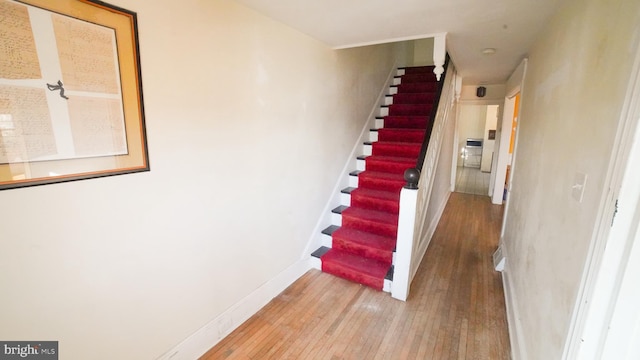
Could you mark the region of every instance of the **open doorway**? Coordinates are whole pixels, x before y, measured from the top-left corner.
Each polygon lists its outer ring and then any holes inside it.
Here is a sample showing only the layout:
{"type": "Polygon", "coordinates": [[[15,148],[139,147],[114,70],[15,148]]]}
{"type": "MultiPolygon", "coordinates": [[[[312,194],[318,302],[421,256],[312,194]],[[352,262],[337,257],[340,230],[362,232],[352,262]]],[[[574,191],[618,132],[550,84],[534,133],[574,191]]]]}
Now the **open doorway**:
{"type": "Polygon", "coordinates": [[[496,148],[496,159],[492,169],[490,182],[491,186],[489,194],[492,198],[492,203],[497,204],[502,204],[508,197],[510,188],[511,174],[516,137],[520,100],[520,92],[519,89],[514,93],[505,98],[503,119],[498,130],[496,148]]]}
{"type": "Polygon", "coordinates": [[[454,191],[478,195],[489,196],[491,172],[494,159],[494,152],[499,109],[499,105],[477,105],[461,105],[457,129],[457,149],[456,178],[454,191]]]}

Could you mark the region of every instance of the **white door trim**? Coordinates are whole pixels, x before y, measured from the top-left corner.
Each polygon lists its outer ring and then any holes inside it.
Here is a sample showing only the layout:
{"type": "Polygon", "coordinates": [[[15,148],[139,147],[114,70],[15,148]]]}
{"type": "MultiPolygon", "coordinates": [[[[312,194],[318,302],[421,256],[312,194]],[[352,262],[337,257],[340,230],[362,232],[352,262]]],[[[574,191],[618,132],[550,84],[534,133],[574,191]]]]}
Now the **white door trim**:
{"type": "MultiPolygon", "coordinates": [[[[496,134],[497,139],[495,145],[497,149],[497,158],[491,172],[490,187],[493,187],[492,196],[492,203],[497,204],[502,204],[503,194],[503,186],[502,179],[505,179],[507,165],[511,164],[511,170],[507,184],[511,184],[515,163],[517,147],[517,140],[519,132],[519,126],[516,128],[513,152],[511,156],[511,161],[509,161],[509,151],[511,132],[513,120],[514,102],[513,98],[519,93],[521,102],[518,111],[522,108],[523,89],[526,75],[528,59],[524,58],[516,71],[522,66],[521,79],[514,79],[515,83],[513,87],[508,89],[503,103],[502,114],[501,131],[496,134]]],[[[508,213],[509,196],[507,195],[504,214],[508,213]]],[[[503,224],[501,232],[501,236],[503,235],[506,222],[506,215],[503,219],[503,224]]],[[[518,113],[518,119],[520,118],[518,113]]]]}

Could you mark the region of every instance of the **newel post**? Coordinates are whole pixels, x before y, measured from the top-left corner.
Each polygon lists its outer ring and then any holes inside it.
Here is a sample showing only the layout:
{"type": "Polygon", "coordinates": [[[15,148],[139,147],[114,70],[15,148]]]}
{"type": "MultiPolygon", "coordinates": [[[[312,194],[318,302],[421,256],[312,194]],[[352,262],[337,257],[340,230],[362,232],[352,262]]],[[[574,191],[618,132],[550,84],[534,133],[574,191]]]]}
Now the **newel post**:
{"type": "Polygon", "coordinates": [[[435,35],[434,38],[433,61],[435,66],[433,71],[436,76],[437,81],[440,81],[441,76],[444,72],[444,65],[446,57],[446,33],[435,35]]]}
{"type": "Polygon", "coordinates": [[[420,175],[420,171],[413,168],[405,171],[404,178],[407,183],[401,191],[396,250],[396,260],[394,266],[394,273],[391,292],[392,297],[399,300],[406,301],[409,292],[410,284],[410,277],[411,265],[414,241],[414,232],[418,191],[418,182],[420,175]]]}
{"type": "Polygon", "coordinates": [[[407,169],[404,173],[404,179],[406,182],[406,186],[405,184],[404,188],[413,190],[417,190],[418,188],[418,184],[420,175],[420,171],[418,169],[414,168],[409,168],[411,169],[407,169]]]}

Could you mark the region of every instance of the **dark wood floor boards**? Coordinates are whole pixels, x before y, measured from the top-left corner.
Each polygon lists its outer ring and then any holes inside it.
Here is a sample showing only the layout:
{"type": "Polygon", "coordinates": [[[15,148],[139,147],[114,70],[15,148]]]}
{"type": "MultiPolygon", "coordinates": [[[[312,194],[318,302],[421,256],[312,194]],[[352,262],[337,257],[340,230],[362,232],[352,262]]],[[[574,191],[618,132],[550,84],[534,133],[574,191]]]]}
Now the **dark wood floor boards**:
{"type": "Polygon", "coordinates": [[[487,196],[453,193],[411,287],[411,293],[406,303],[391,298],[388,294],[355,284],[315,270],[311,270],[201,358],[205,360],[220,359],[474,359],[509,359],[510,351],[501,276],[492,269],[492,254],[498,243],[503,207],[491,204],[487,196]]]}

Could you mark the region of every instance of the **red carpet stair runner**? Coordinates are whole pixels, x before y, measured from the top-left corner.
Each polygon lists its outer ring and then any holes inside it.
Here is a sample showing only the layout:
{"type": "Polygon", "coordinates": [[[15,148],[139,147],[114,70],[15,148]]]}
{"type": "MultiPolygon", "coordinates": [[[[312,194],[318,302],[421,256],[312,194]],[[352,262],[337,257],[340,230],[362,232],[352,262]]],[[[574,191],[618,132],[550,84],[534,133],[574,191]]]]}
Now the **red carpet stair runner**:
{"type": "Polygon", "coordinates": [[[393,256],[396,245],[400,191],[405,183],[403,176],[405,170],[416,166],[436,93],[437,83],[431,67],[400,68],[399,85],[393,85],[390,92],[394,95],[387,95],[386,105],[381,109],[381,114],[388,114],[377,119],[376,124],[384,123],[381,128],[371,130],[370,135],[372,142],[365,143],[365,152],[371,155],[358,157],[358,161],[364,161],[364,170],[351,172],[351,176],[357,177],[357,187],[349,187],[341,191],[349,200],[349,206],[343,205],[331,211],[339,216],[340,221],[324,230],[323,234],[331,237],[331,247],[322,247],[311,255],[320,259],[322,271],[380,290],[390,291],[385,285],[385,278],[389,285],[393,275],[393,256]]]}

